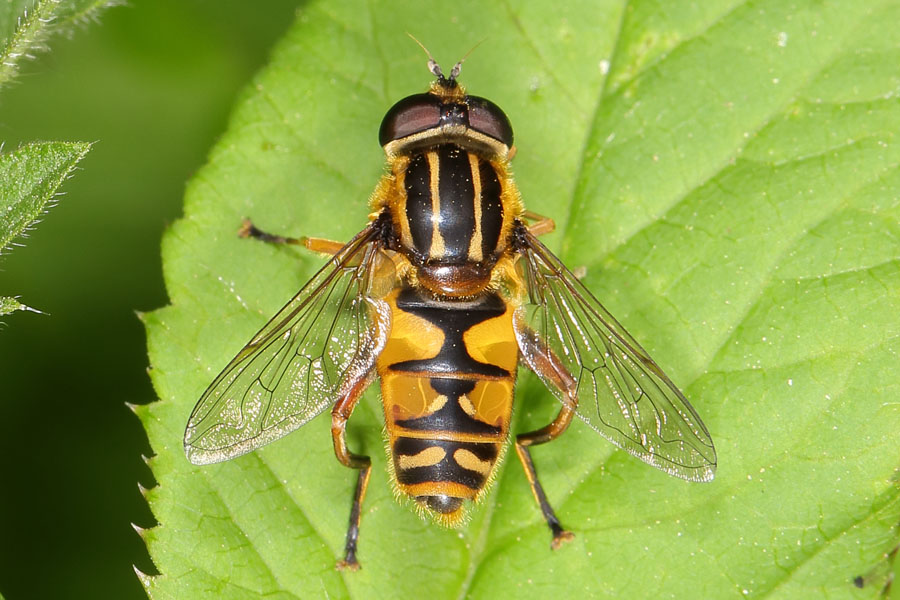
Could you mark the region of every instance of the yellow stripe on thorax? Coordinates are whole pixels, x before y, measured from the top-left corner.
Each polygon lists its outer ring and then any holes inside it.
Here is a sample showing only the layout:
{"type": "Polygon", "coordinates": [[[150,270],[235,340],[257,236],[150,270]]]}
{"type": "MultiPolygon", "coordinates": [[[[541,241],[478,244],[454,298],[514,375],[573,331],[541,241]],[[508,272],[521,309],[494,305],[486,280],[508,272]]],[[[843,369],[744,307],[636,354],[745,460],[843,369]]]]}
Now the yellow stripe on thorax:
{"type": "Polygon", "coordinates": [[[384,176],[373,198],[373,208],[380,211],[385,207],[389,208],[395,215],[395,222],[399,225],[401,242],[406,247],[412,247],[413,242],[407,214],[407,205],[408,199],[405,184],[407,169],[410,161],[408,157],[400,157],[392,167],[393,183],[390,176],[384,176]]]}
{"type": "Polygon", "coordinates": [[[429,151],[426,155],[429,167],[431,200],[432,204],[432,238],[429,253],[430,258],[434,259],[441,258],[445,252],[445,243],[440,231],[440,205],[439,180],[440,160],[436,151],[429,151]]]}
{"type": "Polygon", "coordinates": [[[479,159],[474,153],[468,153],[474,194],[474,215],[475,229],[470,243],[468,255],[470,261],[479,262],[483,261],[482,238],[482,184],[480,176],[479,159]]]}

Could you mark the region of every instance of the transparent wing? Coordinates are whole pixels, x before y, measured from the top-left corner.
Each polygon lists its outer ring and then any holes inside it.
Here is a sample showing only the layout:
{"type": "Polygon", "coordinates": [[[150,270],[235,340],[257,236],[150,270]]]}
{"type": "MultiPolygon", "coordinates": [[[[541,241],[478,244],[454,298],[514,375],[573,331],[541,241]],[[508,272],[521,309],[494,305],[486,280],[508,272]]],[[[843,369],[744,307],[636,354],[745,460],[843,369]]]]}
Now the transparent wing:
{"type": "Polygon", "coordinates": [[[193,464],[206,464],[234,458],[275,440],[303,425],[336,401],[349,386],[368,376],[389,330],[390,313],[385,303],[369,295],[372,287],[386,284],[382,279],[394,277],[391,262],[381,251],[370,226],[348,243],[248,343],[204,392],[189,418],[184,440],[186,454],[193,464]]]}
{"type": "Polygon", "coordinates": [[[576,413],[590,426],[615,444],[648,463],[672,475],[694,481],[708,481],[714,477],[716,456],[711,436],[697,414],[682,394],[643,349],[560,261],[530,233],[525,233],[522,261],[529,293],[529,304],[517,323],[520,348],[536,343],[552,355],[554,362],[566,370],[572,383],[568,392],[563,390],[523,353],[525,362],[542,378],[549,389],[565,404],[571,406],[573,399],[577,401],[576,413]]]}

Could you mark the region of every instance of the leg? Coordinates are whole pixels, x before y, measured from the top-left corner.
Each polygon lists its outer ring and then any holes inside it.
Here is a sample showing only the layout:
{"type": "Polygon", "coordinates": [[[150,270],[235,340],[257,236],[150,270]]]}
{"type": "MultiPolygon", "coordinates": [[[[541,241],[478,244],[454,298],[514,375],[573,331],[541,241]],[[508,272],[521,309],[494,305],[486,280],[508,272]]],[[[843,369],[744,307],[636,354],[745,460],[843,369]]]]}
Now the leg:
{"type": "Polygon", "coordinates": [[[360,470],[351,510],[350,518],[345,547],[345,557],[336,564],[339,570],[358,570],[360,566],[356,556],[362,503],[364,498],[371,470],[371,462],[369,457],[353,454],[347,449],[345,430],[347,421],[361,396],[371,381],[371,377],[367,376],[360,379],[335,405],[332,412],[332,434],[335,452],[339,461],[347,467],[360,470]]]}
{"type": "Polygon", "coordinates": [[[534,221],[534,223],[528,226],[528,230],[533,235],[538,236],[550,233],[555,230],[555,223],[551,218],[526,210],[523,215],[523,218],[530,221],[534,221]]]}
{"type": "Polygon", "coordinates": [[[524,469],[534,496],[549,527],[553,536],[551,544],[551,549],[557,549],[564,543],[572,539],[574,535],[562,527],[546,497],[544,490],[538,479],[535,467],[529,451],[527,447],[552,441],[567,429],[574,415],[574,411],[564,406],[554,421],[543,428],[535,431],[517,436],[515,448],[524,469]]]}
{"type": "Polygon", "coordinates": [[[244,219],[238,233],[239,237],[256,239],[268,243],[279,244],[298,245],[303,246],[314,252],[329,255],[334,255],[343,248],[344,243],[318,238],[303,237],[297,238],[286,237],[266,232],[259,229],[248,219],[244,219]]]}
{"type": "Polygon", "coordinates": [[[528,447],[552,441],[565,432],[574,417],[577,404],[577,396],[575,392],[577,383],[552,352],[540,343],[533,331],[519,337],[524,341],[523,354],[529,367],[564,393],[569,402],[565,403],[553,422],[538,430],[516,436],[516,451],[524,469],[534,496],[549,527],[553,536],[551,548],[556,549],[575,536],[564,529],[548,501],[542,486],[539,482],[534,464],[528,447]]]}

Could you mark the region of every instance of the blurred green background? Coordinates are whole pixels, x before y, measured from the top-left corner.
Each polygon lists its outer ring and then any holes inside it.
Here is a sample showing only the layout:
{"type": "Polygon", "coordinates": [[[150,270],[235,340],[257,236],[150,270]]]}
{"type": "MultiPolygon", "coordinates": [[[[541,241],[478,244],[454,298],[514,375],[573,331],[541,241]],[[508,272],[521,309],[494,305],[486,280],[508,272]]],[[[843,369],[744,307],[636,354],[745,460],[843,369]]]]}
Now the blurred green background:
{"type": "Polygon", "coordinates": [[[155,573],[143,544],[130,525],[152,526],[154,521],[137,488],[154,482],[140,455],[150,452],[142,427],[124,403],[150,403],[155,398],[148,376],[144,332],[134,312],[154,309],[167,303],[161,275],[158,240],[167,224],[179,216],[184,186],[226,124],[230,106],[256,70],[265,63],[269,49],[291,23],[299,0],[271,0],[263,5],[235,0],[135,0],[104,12],[98,21],[49,40],[50,52],[24,64],[16,83],[0,93],[0,139],[7,150],[29,140],[77,140],[97,142],[74,177],[63,185],[64,196],[18,249],[0,259],[0,294],[13,295],[48,314],[18,313],[5,318],[0,326],[0,593],[8,600],[28,598],[145,598],[131,565],[155,573]]]}

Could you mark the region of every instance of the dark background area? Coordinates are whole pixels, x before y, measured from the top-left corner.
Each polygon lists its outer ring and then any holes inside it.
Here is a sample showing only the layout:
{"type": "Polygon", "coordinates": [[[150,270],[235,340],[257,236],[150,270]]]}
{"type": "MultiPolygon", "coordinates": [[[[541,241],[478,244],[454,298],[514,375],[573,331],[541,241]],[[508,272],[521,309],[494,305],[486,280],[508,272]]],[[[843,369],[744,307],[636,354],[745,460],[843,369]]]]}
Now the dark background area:
{"type": "Polygon", "coordinates": [[[150,527],[155,522],[137,487],[155,483],[141,456],[151,453],[143,429],[124,403],[143,404],[156,399],[148,378],[144,331],[135,313],[166,305],[158,245],[165,226],[180,215],[183,188],[223,129],[235,97],[265,61],[272,46],[292,22],[298,0],[271,0],[263,5],[235,0],[133,0],[108,10],[95,22],[49,40],[50,52],[24,65],[16,83],[0,92],[0,139],[7,150],[30,140],[77,140],[97,142],[74,176],[61,187],[65,194],[19,248],[0,258],[0,295],[12,295],[47,314],[17,313],[0,322],[0,593],[8,600],[28,598],[141,598],[145,596],[132,568],[155,572],[142,541],[129,524],[150,527]]]}

